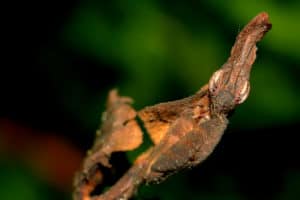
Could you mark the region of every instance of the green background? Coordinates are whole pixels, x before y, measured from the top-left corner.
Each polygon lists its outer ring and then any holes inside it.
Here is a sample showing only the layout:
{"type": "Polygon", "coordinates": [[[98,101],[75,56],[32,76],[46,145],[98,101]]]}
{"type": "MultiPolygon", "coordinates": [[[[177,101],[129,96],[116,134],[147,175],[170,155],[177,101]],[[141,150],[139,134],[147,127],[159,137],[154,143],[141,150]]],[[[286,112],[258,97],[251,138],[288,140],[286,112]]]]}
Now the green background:
{"type": "MultiPolygon", "coordinates": [[[[251,92],[247,101],[237,108],[222,141],[210,158],[197,168],[175,175],[162,184],[142,187],[138,194],[138,199],[200,199],[204,200],[221,199],[299,199],[300,171],[298,130],[300,105],[299,84],[300,64],[300,2],[291,0],[287,1],[239,1],[235,0],[227,1],[159,1],[155,0],[125,1],[95,1],[88,0],[71,2],[47,1],[36,3],[26,2],[8,7],[9,12],[6,16],[8,23],[8,44],[9,62],[1,67],[5,70],[1,73],[0,174],[0,199],[21,200],[71,199],[71,181],[65,183],[65,187],[48,181],[47,171],[37,170],[35,157],[29,159],[26,152],[18,153],[23,149],[13,148],[14,142],[6,140],[7,135],[16,134],[15,140],[22,140],[36,151],[44,152],[58,147],[49,145],[44,148],[44,144],[36,146],[32,138],[51,135],[68,142],[80,160],[85,151],[91,146],[95,131],[98,127],[108,91],[117,87],[121,95],[129,96],[134,99],[134,107],[138,109],[160,102],[178,99],[192,94],[207,82],[214,71],[226,61],[236,36],[246,23],[262,10],[268,12],[273,25],[272,29],[258,45],[257,57],[251,76],[251,92]],[[19,137],[20,128],[12,133],[7,127],[8,122],[13,127],[25,127],[35,131],[31,134],[21,134],[24,138],[19,137]]],[[[56,157],[46,158],[55,166],[72,164],[66,157],[64,162],[56,163],[56,157]]]]}

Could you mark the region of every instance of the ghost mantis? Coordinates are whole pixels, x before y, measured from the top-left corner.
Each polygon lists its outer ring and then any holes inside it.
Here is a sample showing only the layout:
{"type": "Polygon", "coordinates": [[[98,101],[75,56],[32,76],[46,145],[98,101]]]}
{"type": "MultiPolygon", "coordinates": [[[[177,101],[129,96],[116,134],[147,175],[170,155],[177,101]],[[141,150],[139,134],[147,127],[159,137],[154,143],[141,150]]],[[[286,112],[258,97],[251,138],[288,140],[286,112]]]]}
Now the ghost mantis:
{"type": "Polygon", "coordinates": [[[230,56],[223,66],[212,75],[207,85],[203,86],[196,94],[183,99],[159,104],[147,107],[139,111],[135,111],[130,105],[132,100],[127,97],[120,97],[115,89],[111,91],[108,98],[106,111],[103,116],[101,128],[98,130],[94,145],[84,161],[82,171],[76,175],[74,183],[75,187],[74,200],[125,200],[131,198],[139,186],[144,183],[159,183],[171,175],[183,169],[196,166],[208,157],[220,140],[227,126],[228,120],[228,113],[246,100],[250,91],[250,74],[252,66],[256,58],[257,44],[271,28],[267,12],[262,12],[250,21],[239,34],[231,50],[230,56]],[[133,150],[142,144],[142,130],[136,118],[142,121],[154,144],[151,148],[138,157],[129,170],[108,190],[102,194],[92,196],[91,193],[95,187],[103,182],[103,175],[100,167],[111,168],[110,157],[113,152],[133,150]]]}

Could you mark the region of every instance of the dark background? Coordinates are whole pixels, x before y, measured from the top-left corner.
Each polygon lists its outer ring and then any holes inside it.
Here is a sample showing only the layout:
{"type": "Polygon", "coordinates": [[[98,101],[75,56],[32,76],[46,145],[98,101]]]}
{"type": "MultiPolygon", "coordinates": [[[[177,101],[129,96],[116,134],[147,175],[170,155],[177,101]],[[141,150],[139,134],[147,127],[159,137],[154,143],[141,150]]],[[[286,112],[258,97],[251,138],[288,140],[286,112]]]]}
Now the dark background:
{"type": "MultiPolygon", "coordinates": [[[[66,1],[16,2],[3,6],[5,25],[2,31],[8,35],[2,38],[8,45],[2,47],[5,53],[1,66],[0,135],[0,199],[25,200],[71,199],[73,173],[78,169],[86,151],[92,144],[95,130],[98,128],[107,93],[112,88],[117,87],[122,95],[131,96],[135,101],[134,107],[138,109],[156,103],[181,98],[192,94],[208,81],[212,73],[225,62],[237,34],[248,21],[262,10],[269,13],[273,28],[258,46],[258,54],[251,78],[251,93],[247,101],[238,108],[230,120],[230,124],[220,144],[209,158],[197,168],[177,174],[161,184],[142,187],[138,194],[138,199],[200,199],[204,200],[221,199],[296,199],[300,199],[299,119],[300,103],[299,87],[300,61],[300,50],[299,1],[236,1],[157,1],[153,0],[135,1],[78,1],[66,1]]],[[[129,160],[134,159],[128,154],[129,160]]]]}

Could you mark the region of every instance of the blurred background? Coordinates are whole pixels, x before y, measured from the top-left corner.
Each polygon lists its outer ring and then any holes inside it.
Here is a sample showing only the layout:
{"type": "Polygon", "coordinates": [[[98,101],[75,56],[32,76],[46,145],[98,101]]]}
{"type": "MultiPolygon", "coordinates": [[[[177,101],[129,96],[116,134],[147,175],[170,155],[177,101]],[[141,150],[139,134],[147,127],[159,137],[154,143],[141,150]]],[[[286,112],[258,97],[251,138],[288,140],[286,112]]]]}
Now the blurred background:
{"type": "MultiPolygon", "coordinates": [[[[251,76],[251,92],[247,101],[239,107],[231,118],[229,126],[221,142],[208,160],[194,169],[177,174],[160,185],[145,186],[141,188],[136,199],[200,199],[204,200],[225,199],[245,200],[250,199],[300,199],[299,117],[300,105],[299,82],[300,66],[300,11],[300,1],[293,0],[283,1],[274,0],[264,1],[173,1],[144,0],[140,1],[98,1],[94,0],[78,1],[47,1],[14,3],[2,9],[8,11],[4,18],[8,26],[3,31],[8,33],[8,37],[2,37],[9,45],[3,49],[8,55],[1,68],[0,133],[0,199],[19,200],[64,200],[71,199],[72,185],[72,177],[79,168],[85,153],[92,145],[95,131],[98,127],[108,91],[113,88],[118,88],[121,95],[131,96],[135,101],[134,106],[137,109],[160,102],[177,99],[191,95],[207,82],[214,71],[226,61],[236,36],[246,23],[262,10],[269,13],[273,28],[258,45],[258,54],[251,76]]],[[[128,160],[133,160],[132,155],[127,153],[128,160]]]]}

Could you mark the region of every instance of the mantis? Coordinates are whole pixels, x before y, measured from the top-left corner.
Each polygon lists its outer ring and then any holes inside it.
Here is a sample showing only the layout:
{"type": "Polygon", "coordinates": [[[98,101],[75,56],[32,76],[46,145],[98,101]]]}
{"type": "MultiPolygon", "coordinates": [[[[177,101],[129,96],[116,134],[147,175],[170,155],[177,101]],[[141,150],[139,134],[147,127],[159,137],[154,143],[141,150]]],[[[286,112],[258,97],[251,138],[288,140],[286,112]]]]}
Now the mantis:
{"type": "Polygon", "coordinates": [[[238,35],[232,48],[230,56],[220,69],[213,73],[208,83],[193,95],[183,99],[146,107],[139,111],[135,111],[130,105],[132,101],[129,97],[120,97],[115,89],[110,92],[107,103],[107,109],[102,118],[102,125],[97,134],[94,145],[84,161],[82,171],[75,176],[74,187],[75,185],[74,200],[125,200],[131,198],[142,183],[158,183],[164,180],[169,176],[183,169],[194,167],[206,159],[211,153],[220,140],[228,124],[228,114],[247,99],[250,91],[250,74],[252,66],[256,58],[257,44],[271,28],[268,13],[262,12],[251,20],[238,35]],[[99,195],[90,195],[96,186],[103,183],[104,176],[101,171],[101,167],[111,168],[109,161],[110,157],[113,152],[133,150],[142,144],[142,129],[138,122],[137,117],[142,122],[154,145],[138,157],[128,171],[107,191],[99,195]]]}

